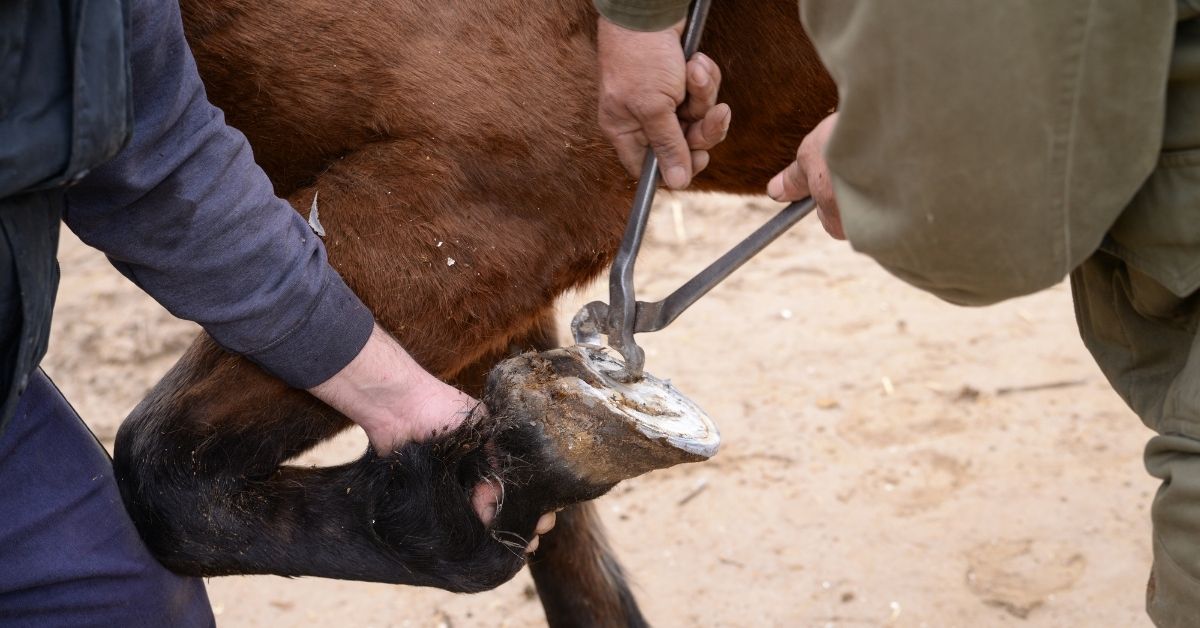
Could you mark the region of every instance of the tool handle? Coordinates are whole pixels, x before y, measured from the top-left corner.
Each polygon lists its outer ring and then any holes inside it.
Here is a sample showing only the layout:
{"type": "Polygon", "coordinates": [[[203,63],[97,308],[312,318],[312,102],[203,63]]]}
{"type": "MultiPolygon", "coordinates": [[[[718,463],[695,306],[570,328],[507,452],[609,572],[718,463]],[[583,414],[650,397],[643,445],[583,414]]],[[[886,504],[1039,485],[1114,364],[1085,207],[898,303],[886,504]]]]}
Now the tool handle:
{"type": "Polygon", "coordinates": [[[682,45],[685,59],[689,59],[697,52],[712,0],[695,0],[689,14],[682,45]]]}
{"type": "MultiPolygon", "coordinates": [[[[644,235],[646,225],[658,182],[658,160],[653,150],[648,150],[643,166],[628,223],[611,269],[609,285],[610,293],[608,317],[609,343],[622,354],[625,359],[629,376],[633,379],[640,378],[644,361],[644,354],[633,338],[636,315],[636,299],[633,280],[634,266],[644,235]]],[[[685,58],[690,58],[698,49],[711,0],[695,0],[691,8],[682,44],[685,58]]]]}
{"type": "Polygon", "coordinates": [[[653,303],[637,303],[636,312],[635,333],[658,331],[670,324],[685,310],[809,213],[816,207],[814,201],[810,197],[790,204],[770,220],[663,300],[653,303]]]}

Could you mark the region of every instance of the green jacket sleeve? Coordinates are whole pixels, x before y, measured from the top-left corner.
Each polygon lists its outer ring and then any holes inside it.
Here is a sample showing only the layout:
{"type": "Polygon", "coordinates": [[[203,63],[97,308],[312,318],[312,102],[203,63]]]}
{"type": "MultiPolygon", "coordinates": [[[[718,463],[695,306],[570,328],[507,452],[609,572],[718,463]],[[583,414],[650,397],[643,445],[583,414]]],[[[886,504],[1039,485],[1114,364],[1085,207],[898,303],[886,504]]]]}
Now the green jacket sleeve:
{"type": "Polygon", "coordinates": [[[1056,283],[1091,254],[1152,169],[1161,146],[1166,83],[1175,17],[1174,0],[1128,2],[1076,0],[929,0],[922,2],[874,2],[859,0],[805,0],[800,8],[806,29],[839,88],[839,120],[826,152],[846,232],[855,249],[872,257],[895,275],[948,301],[976,306],[1030,293],[1056,283]]]}
{"type": "Polygon", "coordinates": [[[690,0],[594,0],[595,6],[602,16],[614,23],[629,29],[643,31],[658,31],[666,29],[683,19],[686,15],[690,0]]]}

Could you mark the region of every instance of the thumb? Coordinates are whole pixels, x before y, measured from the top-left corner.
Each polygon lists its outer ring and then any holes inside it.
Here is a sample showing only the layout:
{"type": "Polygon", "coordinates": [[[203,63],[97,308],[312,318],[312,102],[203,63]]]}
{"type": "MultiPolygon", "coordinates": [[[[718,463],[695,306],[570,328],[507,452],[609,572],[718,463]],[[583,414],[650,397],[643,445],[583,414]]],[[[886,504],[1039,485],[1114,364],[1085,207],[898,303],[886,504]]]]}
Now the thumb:
{"type": "Polygon", "coordinates": [[[798,161],[794,161],[785,169],[773,177],[767,185],[767,195],[777,201],[798,201],[810,195],[806,174],[798,161]]]}

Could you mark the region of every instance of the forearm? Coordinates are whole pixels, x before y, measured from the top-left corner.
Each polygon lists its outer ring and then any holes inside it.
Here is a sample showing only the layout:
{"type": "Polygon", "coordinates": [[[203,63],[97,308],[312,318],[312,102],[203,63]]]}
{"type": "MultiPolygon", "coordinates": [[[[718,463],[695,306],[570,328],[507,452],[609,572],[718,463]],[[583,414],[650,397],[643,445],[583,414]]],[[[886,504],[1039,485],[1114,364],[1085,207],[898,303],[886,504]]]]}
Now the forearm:
{"type": "Polygon", "coordinates": [[[69,192],[66,222],[84,241],[107,253],[117,268],[176,315],[200,323],[222,346],[248,357],[293,386],[307,388],[324,381],[345,366],[365,344],[373,323],[372,316],[326,262],[324,246],[289,204],[276,197],[264,172],[256,165],[245,137],[225,124],[221,112],[208,102],[184,38],[177,6],[173,2],[133,1],[133,97],[137,115],[131,144],[69,192]]]}
{"type": "Polygon", "coordinates": [[[1037,0],[997,3],[981,0],[947,0],[919,3],[885,3],[856,0],[807,0],[801,5],[804,25],[840,90],[839,119],[826,153],[846,235],[856,249],[873,257],[891,272],[921,288],[958,303],[982,304],[1031,292],[1057,282],[1095,250],[1103,236],[1153,167],[1160,141],[1165,75],[1173,25],[1171,0],[1140,3],[1041,2],[1037,0]]]}
{"type": "Polygon", "coordinates": [[[596,8],[604,18],[625,28],[641,31],[662,31],[684,19],[690,0],[593,0],[596,8]]]}

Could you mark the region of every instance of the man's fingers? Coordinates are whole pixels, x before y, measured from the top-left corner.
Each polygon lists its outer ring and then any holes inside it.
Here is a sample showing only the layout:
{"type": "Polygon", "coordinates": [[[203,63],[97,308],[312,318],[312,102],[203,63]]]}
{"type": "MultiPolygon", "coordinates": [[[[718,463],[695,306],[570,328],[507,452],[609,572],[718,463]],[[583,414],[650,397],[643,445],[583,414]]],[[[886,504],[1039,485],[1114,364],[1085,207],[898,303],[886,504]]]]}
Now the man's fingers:
{"type": "MultiPolygon", "coordinates": [[[[622,139],[616,147],[627,170],[638,177],[643,157],[643,147],[649,146],[658,157],[664,182],[671,188],[680,189],[686,187],[691,177],[691,156],[683,134],[677,109],[688,97],[688,67],[678,35],[682,28],[683,20],[673,28],[649,33],[626,29],[601,18],[597,30],[597,61],[600,73],[599,122],[611,141],[626,134],[639,133],[637,140],[645,140],[636,145],[633,139],[622,139]]],[[[701,58],[696,61],[695,79],[698,101],[714,103],[720,76],[711,60],[701,58]]],[[[696,120],[702,119],[704,110],[702,106],[696,120]]]]}
{"type": "Polygon", "coordinates": [[[686,188],[695,173],[707,166],[709,157],[706,151],[725,139],[732,113],[727,105],[716,103],[722,74],[714,61],[703,54],[696,54],[685,66],[680,87],[686,87],[679,95],[673,96],[665,91],[640,100],[629,99],[622,104],[614,97],[617,106],[606,107],[601,103],[600,122],[626,170],[635,177],[640,176],[647,146],[657,155],[662,180],[668,187],[676,190],[686,188]],[[686,104],[680,110],[678,104],[686,92],[686,104]]]}
{"type": "Polygon", "coordinates": [[[495,518],[497,510],[496,505],[500,495],[500,489],[496,482],[488,480],[479,484],[475,487],[471,497],[472,506],[485,526],[490,526],[495,518]]]}
{"type": "Polygon", "coordinates": [[[794,161],[784,170],[771,179],[767,187],[767,195],[777,201],[797,201],[810,195],[806,174],[798,161],[794,161]]]}
{"type": "Polygon", "coordinates": [[[700,150],[693,150],[691,153],[692,168],[693,176],[697,175],[705,169],[710,162],[710,156],[708,151],[700,150]]]}
{"type": "Polygon", "coordinates": [[[702,119],[717,102],[721,78],[721,74],[719,68],[714,61],[701,53],[696,53],[686,64],[686,84],[687,100],[679,113],[680,117],[687,121],[694,121],[702,119]]]}
{"type": "Polygon", "coordinates": [[[622,164],[632,177],[636,178],[640,176],[646,153],[646,142],[644,136],[638,132],[614,136],[610,138],[622,164]]]}
{"type": "Polygon", "coordinates": [[[548,533],[553,528],[556,523],[556,512],[550,512],[542,515],[537,522],[535,529],[535,534],[540,535],[548,533]]]}
{"type": "Polygon", "coordinates": [[[818,217],[823,227],[830,236],[838,240],[847,240],[840,218],[840,214],[834,211],[828,211],[818,205],[818,217]]]}
{"type": "Polygon", "coordinates": [[[710,109],[703,119],[688,126],[686,136],[689,147],[693,150],[709,150],[724,140],[728,132],[731,121],[731,110],[728,105],[722,103],[710,109]]]}
{"type": "Polygon", "coordinates": [[[809,178],[811,193],[818,208],[818,215],[823,226],[829,235],[838,240],[845,240],[846,238],[841,220],[840,213],[834,193],[828,170],[823,167],[825,163],[821,163],[814,166],[809,178]]]}
{"type": "Polygon", "coordinates": [[[527,546],[526,553],[532,553],[536,551],[540,544],[540,535],[546,534],[554,527],[556,520],[556,516],[555,512],[550,512],[542,515],[536,524],[533,540],[527,546]]]}
{"type": "Polygon", "coordinates": [[[645,110],[646,116],[640,116],[647,139],[658,158],[660,171],[667,186],[677,190],[686,188],[692,177],[690,152],[679,121],[673,106],[667,107],[658,106],[651,110],[645,110]]]}
{"type": "Polygon", "coordinates": [[[811,195],[817,208],[820,221],[827,232],[836,239],[846,239],[830,171],[824,157],[825,148],[836,125],[838,114],[834,112],[821,121],[803,140],[797,152],[796,160],[770,180],[767,186],[767,194],[776,201],[797,201],[811,195]]]}

